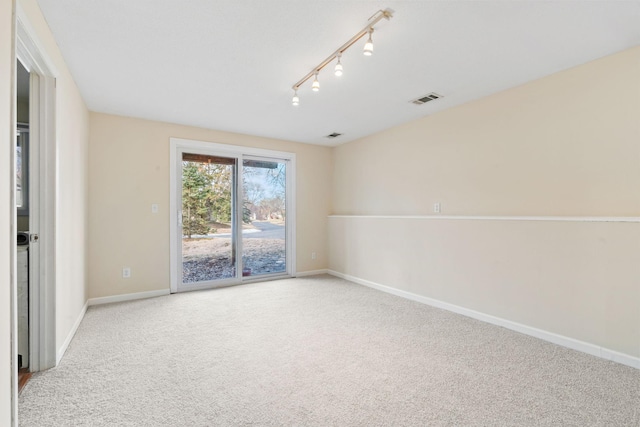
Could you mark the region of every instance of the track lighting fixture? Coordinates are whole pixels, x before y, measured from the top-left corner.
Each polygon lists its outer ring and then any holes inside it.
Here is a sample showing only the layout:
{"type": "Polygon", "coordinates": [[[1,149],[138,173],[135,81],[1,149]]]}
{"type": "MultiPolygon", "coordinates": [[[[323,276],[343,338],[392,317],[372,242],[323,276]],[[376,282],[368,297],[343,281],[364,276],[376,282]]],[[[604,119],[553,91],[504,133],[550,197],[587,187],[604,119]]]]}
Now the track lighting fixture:
{"type": "Polygon", "coordinates": [[[334,70],[335,75],[339,77],[340,76],[342,76],[343,72],[343,67],[341,63],[341,53],[339,53],[337,57],[337,63],[334,70]]]}
{"type": "Polygon", "coordinates": [[[369,32],[369,37],[366,43],[365,42],[364,50],[363,54],[366,56],[371,56],[373,52],[373,43],[372,38],[373,28],[371,28],[369,32]]]}
{"type": "Polygon", "coordinates": [[[335,76],[341,76],[343,73],[343,67],[341,61],[342,54],[350,47],[362,38],[368,34],[368,39],[364,47],[364,55],[371,56],[373,51],[373,47],[372,34],[374,30],[374,26],[383,19],[390,20],[393,16],[394,11],[388,8],[384,10],[380,10],[369,18],[369,22],[366,26],[334,52],[310,72],[291,87],[295,92],[291,103],[295,106],[299,105],[299,99],[297,91],[304,83],[313,77],[312,90],[315,92],[319,91],[320,85],[318,79],[318,75],[321,70],[335,59],[338,59],[334,69],[335,76]]]}

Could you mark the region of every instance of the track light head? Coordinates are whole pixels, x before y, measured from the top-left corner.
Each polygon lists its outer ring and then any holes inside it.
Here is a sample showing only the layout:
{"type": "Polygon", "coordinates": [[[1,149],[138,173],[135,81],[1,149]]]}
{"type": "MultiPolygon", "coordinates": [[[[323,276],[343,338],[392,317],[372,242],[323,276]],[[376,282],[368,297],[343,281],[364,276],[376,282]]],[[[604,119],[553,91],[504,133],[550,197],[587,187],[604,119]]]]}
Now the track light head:
{"type": "Polygon", "coordinates": [[[292,105],[294,106],[298,106],[299,104],[299,98],[297,94],[297,90],[298,89],[294,90],[294,95],[292,99],[292,105]]]}
{"type": "Polygon", "coordinates": [[[319,91],[320,85],[318,79],[318,71],[317,73],[316,71],[314,80],[312,84],[312,91],[317,92],[319,91]]]}
{"type": "Polygon", "coordinates": [[[339,77],[340,76],[343,74],[343,67],[341,63],[341,55],[340,52],[337,56],[337,63],[334,70],[335,75],[339,77]]]}
{"type": "Polygon", "coordinates": [[[369,37],[366,43],[365,44],[363,54],[366,56],[371,56],[373,52],[373,44],[372,37],[373,29],[372,27],[369,31],[369,37]]]}

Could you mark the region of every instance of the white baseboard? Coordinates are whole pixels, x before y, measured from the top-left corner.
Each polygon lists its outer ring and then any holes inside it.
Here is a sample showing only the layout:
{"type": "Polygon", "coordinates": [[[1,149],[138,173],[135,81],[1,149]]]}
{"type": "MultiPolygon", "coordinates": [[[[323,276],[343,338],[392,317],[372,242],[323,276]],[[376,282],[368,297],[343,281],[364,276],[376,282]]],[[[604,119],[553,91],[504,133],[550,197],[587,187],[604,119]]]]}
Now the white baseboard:
{"type": "Polygon", "coordinates": [[[62,345],[58,350],[56,354],[56,366],[59,364],[79,327],[84,317],[88,307],[90,301],[86,301],[79,315],[71,329],[67,337],[62,345]]]}
{"type": "Polygon", "coordinates": [[[328,269],[320,269],[318,270],[313,270],[301,272],[296,272],[295,278],[296,277],[303,277],[317,275],[326,274],[330,273],[328,269]]]}
{"type": "Polygon", "coordinates": [[[170,294],[170,289],[164,289],[160,290],[142,292],[116,295],[112,296],[92,298],[88,299],[88,305],[91,306],[106,304],[111,303],[129,301],[149,298],[168,295],[170,294]]]}
{"type": "Polygon", "coordinates": [[[442,309],[512,330],[550,342],[555,344],[635,368],[640,369],[640,358],[625,354],[590,343],[578,340],[494,316],[423,296],[342,273],[328,269],[328,274],[381,291],[442,309]]]}

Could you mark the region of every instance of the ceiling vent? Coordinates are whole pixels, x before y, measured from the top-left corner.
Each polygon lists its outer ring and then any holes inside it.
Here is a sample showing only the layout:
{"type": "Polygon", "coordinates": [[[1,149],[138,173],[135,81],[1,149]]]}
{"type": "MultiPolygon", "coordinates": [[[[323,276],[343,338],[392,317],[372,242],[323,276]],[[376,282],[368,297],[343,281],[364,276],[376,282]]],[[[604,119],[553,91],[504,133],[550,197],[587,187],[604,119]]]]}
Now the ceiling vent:
{"type": "Polygon", "coordinates": [[[433,101],[443,97],[443,96],[432,92],[424,96],[414,100],[410,101],[411,102],[417,105],[421,105],[431,101],[433,101]]]}
{"type": "Polygon", "coordinates": [[[335,132],[333,133],[332,133],[326,136],[326,137],[331,139],[336,138],[342,135],[343,134],[335,132]]]}

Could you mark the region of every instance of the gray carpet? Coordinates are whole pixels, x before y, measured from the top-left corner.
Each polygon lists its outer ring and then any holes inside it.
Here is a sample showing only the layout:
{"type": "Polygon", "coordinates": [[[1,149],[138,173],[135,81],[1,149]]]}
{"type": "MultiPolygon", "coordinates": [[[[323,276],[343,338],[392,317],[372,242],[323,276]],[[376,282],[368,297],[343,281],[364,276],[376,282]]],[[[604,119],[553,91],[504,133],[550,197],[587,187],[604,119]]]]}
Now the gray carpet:
{"type": "Polygon", "coordinates": [[[34,376],[19,398],[20,426],[350,426],[640,426],[640,371],[574,351],[504,329],[327,276],[315,276],[175,295],[90,308],[59,367],[34,376]]]}

